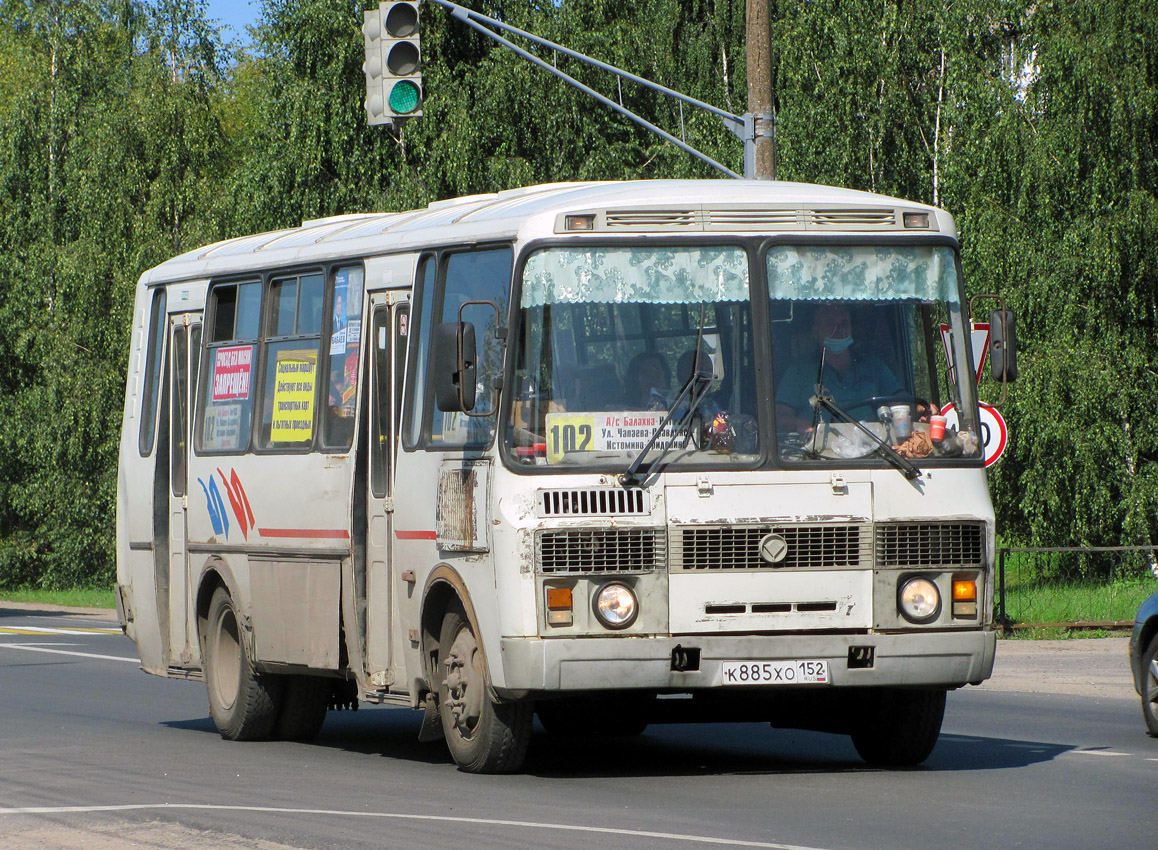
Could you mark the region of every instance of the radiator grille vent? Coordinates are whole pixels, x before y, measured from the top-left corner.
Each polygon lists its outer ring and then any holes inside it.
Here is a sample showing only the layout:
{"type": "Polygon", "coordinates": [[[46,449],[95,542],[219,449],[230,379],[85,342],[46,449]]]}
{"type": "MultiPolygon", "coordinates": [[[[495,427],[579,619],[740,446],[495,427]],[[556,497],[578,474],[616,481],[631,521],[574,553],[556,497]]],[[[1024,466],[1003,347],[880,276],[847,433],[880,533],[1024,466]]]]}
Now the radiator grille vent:
{"type": "Polygon", "coordinates": [[[538,516],[547,517],[637,516],[649,514],[649,507],[645,491],[640,489],[606,488],[544,490],[539,492],[538,516]]]}
{"type": "Polygon", "coordinates": [[[647,528],[626,529],[578,529],[539,531],[536,541],[536,556],[540,572],[552,574],[565,573],[613,573],[650,572],[661,568],[666,560],[664,535],[659,530],[647,528]]]}
{"type": "Polygon", "coordinates": [[[831,569],[865,567],[871,564],[871,535],[864,532],[864,527],[856,524],[835,525],[682,527],[672,530],[672,569],[688,571],[805,568],[831,569]],[[776,563],[769,563],[760,557],[760,542],[767,534],[781,535],[788,544],[786,558],[776,563]]]}
{"type": "Polygon", "coordinates": [[[937,523],[879,525],[876,530],[876,563],[882,567],[909,567],[979,565],[984,562],[984,525],[969,523],[949,524],[937,523]]]}

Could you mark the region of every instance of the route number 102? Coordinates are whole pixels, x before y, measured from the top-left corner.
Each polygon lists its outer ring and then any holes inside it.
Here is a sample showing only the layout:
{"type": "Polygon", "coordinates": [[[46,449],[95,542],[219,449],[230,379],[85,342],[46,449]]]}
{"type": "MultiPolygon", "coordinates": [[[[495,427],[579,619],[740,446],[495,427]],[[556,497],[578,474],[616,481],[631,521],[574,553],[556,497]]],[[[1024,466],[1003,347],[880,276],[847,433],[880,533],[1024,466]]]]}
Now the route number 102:
{"type": "Polygon", "coordinates": [[[587,451],[592,449],[593,433],[593,425],[589,423],[576,424],[566,423],[554,423],[549,430],[549,437],[551,441],[550,454],[557,457],[574,451],[587,451]]]}

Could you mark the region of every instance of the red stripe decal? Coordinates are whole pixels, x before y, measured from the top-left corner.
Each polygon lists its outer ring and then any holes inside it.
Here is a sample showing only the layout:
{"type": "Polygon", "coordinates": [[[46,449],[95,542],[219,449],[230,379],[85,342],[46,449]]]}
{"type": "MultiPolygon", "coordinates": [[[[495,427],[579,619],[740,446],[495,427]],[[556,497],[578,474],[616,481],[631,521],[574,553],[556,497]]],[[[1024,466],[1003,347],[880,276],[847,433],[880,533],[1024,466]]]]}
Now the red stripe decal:
{"type": "Polygon", "coordinates": [[[395,537],[400,540],[437,540],[436,532],[432,531],[404,531],[395,529],[395,537]]]}
{"type": "Polygon", "coordinates": [[[257,530],[262,537],[299,538],[349,539],[350,535],[346,529],[283,529],[261,528],[257,530]]]}

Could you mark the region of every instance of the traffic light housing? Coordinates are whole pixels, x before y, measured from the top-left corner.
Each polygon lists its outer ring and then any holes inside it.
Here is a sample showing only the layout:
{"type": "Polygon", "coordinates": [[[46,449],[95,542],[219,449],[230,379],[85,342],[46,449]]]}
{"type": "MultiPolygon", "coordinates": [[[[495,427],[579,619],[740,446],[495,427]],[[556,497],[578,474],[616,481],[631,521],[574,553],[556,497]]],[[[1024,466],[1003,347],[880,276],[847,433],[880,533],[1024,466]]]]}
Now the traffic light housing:
{"type": "Polygon", "coordinates": [[[397,2],[380,2],[377,9],[364,12],[365,61],[363,68],[366,77],[367,95],[365,106],[370,124],[394,123],[397,119],[421,116],[423,99],[421,49],[419,31],[419,4],[414,0],[397,0],[397,2]]]}

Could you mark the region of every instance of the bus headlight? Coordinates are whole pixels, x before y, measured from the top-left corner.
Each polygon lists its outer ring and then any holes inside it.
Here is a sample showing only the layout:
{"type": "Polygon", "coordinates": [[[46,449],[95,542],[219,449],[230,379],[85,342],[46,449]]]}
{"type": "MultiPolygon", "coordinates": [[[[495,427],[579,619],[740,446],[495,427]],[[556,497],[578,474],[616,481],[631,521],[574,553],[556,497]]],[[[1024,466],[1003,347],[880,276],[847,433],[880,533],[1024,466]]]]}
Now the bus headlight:
{"type": "Polygon", "coordinates": [[[940,594],[935,583],[928,578],[920,577],[912,577],[902,583],[899,594],[899,608],[902,615],[908,620],[915,623],[925,623],[935,619],[940,612],[941,606],[940,594]]]}
{"type": "Polygon", "coordinates": [[[638,604],[634,592],[626,585],[616,581],[603,586],[596,595],[594,609],[597,617],[604,626],[610,629],[623,629],[629,627],[635,620],[638,613],[638,604]]]}

